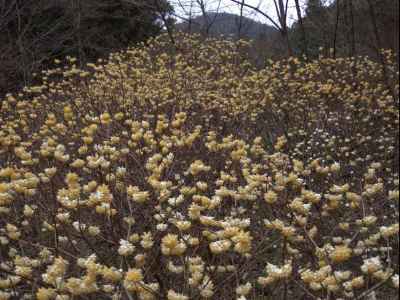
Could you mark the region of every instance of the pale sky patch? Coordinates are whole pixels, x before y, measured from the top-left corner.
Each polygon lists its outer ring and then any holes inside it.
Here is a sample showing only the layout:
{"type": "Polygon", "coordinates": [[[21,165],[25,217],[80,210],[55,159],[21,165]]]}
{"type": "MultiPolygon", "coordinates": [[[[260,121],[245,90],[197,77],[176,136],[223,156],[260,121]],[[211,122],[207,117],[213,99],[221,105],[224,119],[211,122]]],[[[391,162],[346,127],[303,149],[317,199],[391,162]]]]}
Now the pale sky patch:
{"type": "MultiPolygon", "coordinates": [[[[203,0],[206,5],[206,11],[212,11],[227,12],[235,14],[240,14],[240,6],[230,0],[203,0]]],[[[171,0],[170,2],[173,4],[176,14],[188,17],[191,8],[193,15],[200,15],[201,11],[198,4],[196,4],[197,0],[171,0]]],[[[245,3],[259,8],[270,16],[273,20],[277,22],[277,17],[273,0],[246,0],[245,3]]],[[[266,24],[271,25],[271,22],[261,15],[248,8],[245,8],[243,15],[266,24]]],[[[294,0],[289,0],[288,5],[287,22],[290,26],[297,18],[295,4],[294,0]]],[[[300,5],[304,8],[306,0],[300,0],[300,5]]]]}

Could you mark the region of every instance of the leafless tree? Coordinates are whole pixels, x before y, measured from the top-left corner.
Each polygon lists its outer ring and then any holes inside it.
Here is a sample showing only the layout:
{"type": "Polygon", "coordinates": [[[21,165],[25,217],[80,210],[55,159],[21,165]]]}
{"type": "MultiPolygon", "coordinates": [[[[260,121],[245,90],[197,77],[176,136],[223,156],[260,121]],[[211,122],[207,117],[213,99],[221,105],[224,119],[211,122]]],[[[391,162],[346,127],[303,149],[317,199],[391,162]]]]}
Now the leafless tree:
{"type": "Polygon", "coordinates": [[[275,11],[276,16],[278,20],[276,21],[273,16],[270,15],[267,11],[262,9],[261,6],[262,1],[260,1],[258,5],[254,5],[250,4],[244,0],[229,0],[234,3],[235,3],[252,10],[263,17],[267,19],[271,24],[274,27],[279,31],[283,40],[286,44],[288,54],[290,57],[293,53],[288,34],[287,16],[288,8],[288,4],[289,0],[273,0],[275,11]]]}
{"type": "Polygon", "coordinates": [[[201,11],[201,12],[203,19],[203,25],[201,31],[201,32],[204,36],[208,36],[211,28],[213,24],[214,24],[221,5],[221,0],[218,0],[216,5],[216,9],[214,10],[214,14],[210,15],[211,9],[209,8],[210,2],[206,0],[196,0],[196,2],[201,11]]]}
{"type": "MultiPolygon", "coordinates": [[[[23,1],[19,0],[8,1],[4,0],[0,2],[0,94],[10,89],[19,81],[19,86],[32,84],[33,76],[33,72],[41,65],[43,61],[51,59],[55,53],[51,49],[58,49],[57,41],[62,39],[55,40],[52,48],[47,46],[47,42],[52,34],[59,29],[63,20],[59,19],[52,20],[52,26],[47,28],[36,35],[32,35],[32,31],[41,26],[41,22],[46,22],[46,20],[40,20],[40,24],[35,23],[34,16],[48,9],[51,5],[50,1],[42,0],[27,0],[23,1]],[[47,47],[49,51],[42,52],[47,47]]],[[[73,32],[64,32],[65,38],[70,38],[73,32]]]]}
{"type": "Polygon", "coordinates": [[[396,99],[396,93],[394,90],[393,84],[390,82],[387,69],[385,58],[382,52],[381,52],[383,47],[382,46],[381,38],[379,32],[376,18],[376,14],[374,4],[371,0],[367,0],[370,17],[370,19],[372,26],[375,40],[376,44],[376,49],[378,57],[382,67],[382,71],[384,78],[385,81],[394,99],[396,99]]]}
{"type": "Polygon", "coordinates": [[[172,38],[168,1],[164,0],[34,0],[0,0],[0,97],[6,93],[34,83],[34,72],[54,66],[54,58],[62,58],[68,55],[76,57],[79,65],[85,65],[88,61],[107,56],[112,51],[126,47],[130,43],[143,39],[158,32],[160,27],[153,24],[160,20],[172,38]],[[121,26],[115,25],[114,20],[121,22],[121,26]]]}
{"type": "Polygon", "coordinates": [[[354,23],[354,19],[353,4],[351,0],[346,0],[344,2],[343,1],[345,29],[344,27],[347,42],[348,54],[350,56],[354,56],[355,54],[355,38],[354,23]]]}
{"type": "Polygon", "coordinates": [[[203,37],[208,36],[212,27],[215,23],[222,6],[222,0],[174,0],[170,2],[177,8],[177,12],[175,12],[175,16],[180,20],[185,22],[187,26],[186,30],[190,32],[192,31],[192,25],[199,27],[199,30],[203,37]],[[200,22],[195,22],[194,19],[199,17],[200,15],[203,20],[200,22]]]}
{"type": "Polygon", "coordinates": [[[241,0],[241,3],[239,5],[239,14],[238,23],[237,38],[239,39],[241,38],[243,23],[244,4],[245,0],[241,0]]]}
{"type": "Polygon", "coordinates": [[[174,17],[178,19],[178,21],[183,21],[187,23],[188,25],[187,30],[190,34],[192,32],[192,28],[193,20],[195,14],[194,11],[195,5],[194,0],[178,0],[174,1],[171,1],[172,5],[176,8],[173,14],[174,17]]]}
{"type": "Polygon", "coordinates": [[[336,58],[337,46],[337,42],[338,30],[340,14],[340,0],[337,0],[336,5],[336,13],[334,29],[333,44],[333,58],[336,58]]]}
{"type": "Polygon", "coordinates": [[[308,50],[306,33],[303,21],[302,12],[301,14],[301,9],[300,5],[299,0],[294,0],[296,9],[296,12],[302,36],[302,45],[303,45],[302,49],[302,53],[308,60],[308,50]]]}

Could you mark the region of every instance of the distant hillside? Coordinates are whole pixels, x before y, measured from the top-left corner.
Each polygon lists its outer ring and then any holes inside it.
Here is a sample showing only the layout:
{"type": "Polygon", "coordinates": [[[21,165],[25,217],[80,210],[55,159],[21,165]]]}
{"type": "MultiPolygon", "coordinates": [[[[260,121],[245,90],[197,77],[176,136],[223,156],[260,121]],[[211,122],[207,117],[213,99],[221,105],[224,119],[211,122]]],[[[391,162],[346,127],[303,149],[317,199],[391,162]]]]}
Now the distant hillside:
{"type": "MultiPolygon", "coordinates": [[[[196,32],[206,31],[205,30],[207,23],[211,25],[208,33],[213,36],[218,36],[222,35],[226,36],[230,35],[234,36],[238,36],[238,31],[240,19],[239,15],[227,13],[207,13],[207,21],[206,23],[203,16],[198,16],[192,19],[191,25],[189,27],[189,22],[176,23],[176,27],[178,30],[187,31],[196,32]]],[[[253,39],[256,39],[262,36],[267,36],[277,32],[275,28],[243,16],[242,18],[241,37],[253,39]]]]}

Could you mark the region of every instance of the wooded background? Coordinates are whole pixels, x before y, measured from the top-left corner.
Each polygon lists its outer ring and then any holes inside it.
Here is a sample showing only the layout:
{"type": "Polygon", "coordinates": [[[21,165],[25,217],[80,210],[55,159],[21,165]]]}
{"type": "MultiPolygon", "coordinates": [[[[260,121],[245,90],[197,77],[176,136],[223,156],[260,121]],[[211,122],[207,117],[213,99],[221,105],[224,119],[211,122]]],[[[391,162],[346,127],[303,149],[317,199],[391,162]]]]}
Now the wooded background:
{"type": "Polygon", "coordinates": [[[0,0],[0,97],[6,93],[15,91],[34,82],[34,75],[42,70],[55,67],[55,59],[61,60],[67,56],[76,57],[78,66],[106,57],[110,52],[122,49],[163,32],[167,32],[173,44],[173,31],[178,30],[201,33],[202,37],[224,35],[228,35],[232,38],[252,39],[254,43],[253,55],[259,66],[263,67],[267,58],[278,59],[289,56],[297,56],[303,59],[316,58],[321,53],[335,57],[342,56],[369,55],[384,64],[384,60],[378,49],[390,49],[397,54],[399,49],[399,5],[397,0],[338,0],[332,1],[310,0],[263,0],[260,4],[270,2],[275,11],[263,10],[261,5],[255,6],[244,0],[228,0],[239,8],[239,15],[223,12],[221,0],[65,0],[0,0]],[[296,22],[289,22],[288,17],[289,6],[296,7],[296,22]],[[254,16],[258,19],[264,19],[269,25],[255,21],[254,16]]]}

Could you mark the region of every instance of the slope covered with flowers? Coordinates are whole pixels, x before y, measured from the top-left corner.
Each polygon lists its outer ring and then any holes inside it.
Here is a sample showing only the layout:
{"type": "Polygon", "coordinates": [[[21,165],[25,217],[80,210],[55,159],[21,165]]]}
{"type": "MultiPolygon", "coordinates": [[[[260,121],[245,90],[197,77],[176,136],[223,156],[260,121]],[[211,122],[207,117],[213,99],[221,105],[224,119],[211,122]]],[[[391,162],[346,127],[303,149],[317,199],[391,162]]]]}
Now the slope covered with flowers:
{"type": "Polygon", "coordinates": [[[180,36],[177,48],[171,47],[162,38],[111,56],[109,61],[89,65],[82,71],[70,57],[68,66],[43,72],[43,85],[26,88],[17,95],[9,95],[1,102],[0,115],[0,299],[241,299],[362,299],[366,296],[395,297],[398,291],[399,214],[398,141],[398,87],[395,59],[386,52],[386,68],[364,57],[331,59],[325,58],[306,63],[293,59],[272,63],[264,70],[254,70],[245,55],[247,43],[210,40],[201,43],[196,37],[180,36]]]}

